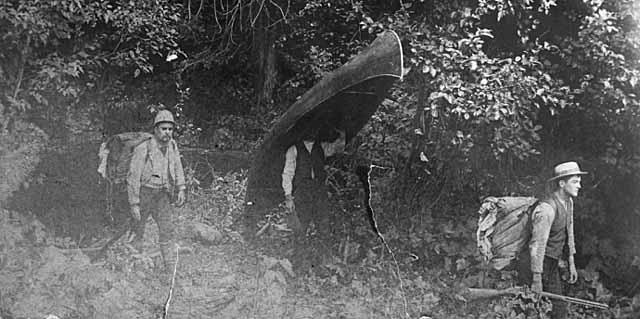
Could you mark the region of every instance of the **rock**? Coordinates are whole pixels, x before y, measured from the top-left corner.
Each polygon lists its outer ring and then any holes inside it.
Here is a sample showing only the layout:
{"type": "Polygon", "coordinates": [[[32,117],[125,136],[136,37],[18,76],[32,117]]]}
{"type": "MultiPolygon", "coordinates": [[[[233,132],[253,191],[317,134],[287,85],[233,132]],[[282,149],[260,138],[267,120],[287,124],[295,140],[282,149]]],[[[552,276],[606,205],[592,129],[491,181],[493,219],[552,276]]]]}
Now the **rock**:
{"type": "Polygon", "coordinates": [[[192,226],[192,231],[195,238],[196,239],[203,242],[207,244],[215,244],[221,241],[223,237],[222,233],[212,226],[197,222],[194,222],[192,226]]]}

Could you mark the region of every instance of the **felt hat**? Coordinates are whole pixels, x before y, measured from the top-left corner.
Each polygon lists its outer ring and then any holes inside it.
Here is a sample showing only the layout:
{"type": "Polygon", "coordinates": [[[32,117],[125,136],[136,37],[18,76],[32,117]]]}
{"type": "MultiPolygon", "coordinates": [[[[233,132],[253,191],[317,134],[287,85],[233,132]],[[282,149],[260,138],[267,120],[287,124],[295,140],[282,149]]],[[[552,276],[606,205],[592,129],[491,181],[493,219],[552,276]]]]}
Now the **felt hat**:
{"type": "Polygon", "coordinates": [[[173,115],[170,111],[166,110],[160,110],[156,115],[154,121],[154,126],[155,126],[160,123],[170,123],[174,125],[175,125],[175,123],[173,115]]]}
{"type": "Polygon", "coordinates": [[[554,169],[553,177],[548,180],[549,181],[556,180],[563,177],[577,175],[584,175],[588,173],[581,170],[576,162],[570,161],[572,162],[567,162],[556,165],[554,169]]]}

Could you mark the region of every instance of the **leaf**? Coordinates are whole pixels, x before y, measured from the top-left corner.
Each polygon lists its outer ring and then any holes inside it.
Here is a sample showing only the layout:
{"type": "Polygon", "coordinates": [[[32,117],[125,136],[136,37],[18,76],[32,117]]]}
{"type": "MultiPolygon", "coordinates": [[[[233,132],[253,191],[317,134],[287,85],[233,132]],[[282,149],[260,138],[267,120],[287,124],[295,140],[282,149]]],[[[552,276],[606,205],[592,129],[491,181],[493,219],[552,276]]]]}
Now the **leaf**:
{"type": "Polygon", "coordinates": [[[476,33],[477,36],[486,36],[492,38],[494,38],[490,29],[479,29],[476,33]]]}
{"type": "Polygon", "coordinates": [[[410,73],[410,72],[412,68],[410,67],[403,67],[402,70],[402,77],[403,77],[410,73]]]}
{"type": "Polygon", "coordinates": [[[477,61],[473,60],[470,63],[470,68],[473,72],[474,71],[478,68],[478,64],[477,61]]]}
{"type": "Polygon", "coordinates": [[[169,62],[170,62],[178,58],[177,54],[173,53],[171,53],[166,57],[166,61],[169,62]]]}

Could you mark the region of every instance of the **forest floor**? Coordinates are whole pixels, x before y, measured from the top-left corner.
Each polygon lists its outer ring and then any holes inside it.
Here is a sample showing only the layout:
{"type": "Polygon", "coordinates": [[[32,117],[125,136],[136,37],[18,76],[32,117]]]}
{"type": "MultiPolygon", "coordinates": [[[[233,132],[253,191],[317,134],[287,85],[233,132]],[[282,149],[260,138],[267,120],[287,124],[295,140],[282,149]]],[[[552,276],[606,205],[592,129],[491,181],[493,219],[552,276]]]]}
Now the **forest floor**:
{"type": "MultiPolygon", "coordinates": [[[[371,230],[363,209],[343,210],[333,221],[333,237],[321,239],[317,234],[311,233],[302,254],[293,255],[291,236],[281,215],[261,221],[259,236],[251,242],[244,241],[237,219],[243,214],[246,171],[232,168],[226,173],[211,173],[209,184],[191,192],[187,205],[175,210],[174,220],[179,248],[176,272],[164,272],[155,223],[149,218],[142,252],[135,251],[126,235],[119,239],[98,259],[96,250],[115,234],[113,224],[105,213],[104,186],[89,178],[96,166],[82,162],[82,156],[73,153],[72,158],[45,159],[49,164],[38,169],[30,187],[17,194],[10,208],[0,211],[0,319],[47,318],[356,318],[541,318],[538,313],[549,305],[546,301],[531,301],[525,296],[475,301],[466,300],[459,290],[465,287],[478,286],[481,276],[472,265],[477,258],[474,240],[475,219],[459,224],[455,219],[415,221],[416,228],[404,232],[390,226],[384,228],[385,243],[371,230]],[[63,167],[52,167],[52,163],[64,163],[63,167]],[[79,165],[72,164],[78,157],[79,165]]],[[[573,318],[635,318],[640,308],[640,296],[627,301],[627,311],[637,311],[623,316],[620,308],[610,311],[594,311],[573,307],[573,318]]],[[[96,150],[86,149],[86,156],[93,156],[96,150]]],[[[114,220],[123,220],[115,213],[114,220]]]]}
{"type": "MultiPolygon", "coordinates": [[[[180,210],[175,221],[179,238],[178,262],[175,273],[164,271],[157,243],[157,229],[152,221],[148,221],[143,253],[136,251],[124,236],[108,249],[104,257],[93,261],[97,248],[104,244],[104,240],[89,244],[87,248],[81,248],[70,238],[55,237],[33,216],[2,210],[0,216],[0,239],[2,243],[0,277],[0,318],[236,318],[356,318],[401,317],[403,304],[396,280],[380,282],[380,291],[373,291],[366,278],[358,278],[352,274],[347,283],[344,273],[348,265],[339,270],[333,255],[321,265],[327,272],[320,276],[316,272],[297,273],[288,258],[268,255],[281,247],[252,246],[244,242],[236,231],[220,233],[215,242],[202,237],[193,229],[201,225],[197,215],[185,208],[180,210]]],[[[274,244],[286,242],[285,232],[265,231],[262,237],[272,239],[274,244]]],[[[435,305],[439,299],[432,291],[423,308],[435,305]]]]}

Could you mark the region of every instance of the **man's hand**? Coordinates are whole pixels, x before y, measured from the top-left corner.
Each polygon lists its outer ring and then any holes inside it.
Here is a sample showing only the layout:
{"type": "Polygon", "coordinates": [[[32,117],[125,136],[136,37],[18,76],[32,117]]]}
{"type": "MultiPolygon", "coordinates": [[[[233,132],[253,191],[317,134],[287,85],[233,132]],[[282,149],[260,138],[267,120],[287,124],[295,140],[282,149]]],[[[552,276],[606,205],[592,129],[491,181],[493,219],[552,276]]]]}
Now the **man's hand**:
{"type": "Polygon", "coordinates": [[[285,206],[289,214],[287,217],[287,225],[288,225],[290,229],[294,231],[294,233],[300,233],[302,230],[302,225],[299,219],[295,210],[295,208],[294,197],[290,194],[286,195],[285,196],[285,206]]]}
{"type": "Polygon", "coordinates": [[[180,190],[179,190],[176,203],[176,206],[180,207],[181,206],[185,203],[186,196],[185,195],[185,191],[186,190],[182,189],[180,190]]]}
{"type": "Polygon", "coordinates": [[[285,198],[285,206],[289,212],[295,212],[295,208],[294,199],[292,195],[286,195],[285,198]]]}
{"type": "Polygon", "coordinates": [[[578,274],[574,263],[573,260],[570,260],[569,264],[569,268],[570,276],[568,281],[571,285],[572,284],[576,283],[578,278],[578,274]]]}
{"type": "Polygon", "coordinates": [[[542,281],[542,275],[540,274],[534,274],[533,276],[533,280],[531,286],[531,290],[534,292],[538,293],[542,292],[543,288],[542,281]]]}
{"type": "Polygon", "coordinates": [[[134,204],[136,205],[131,205],[131,214],[133,218],[137,221],[140,221],[141,219],[140,208],[138,204],[134,204]]]}

